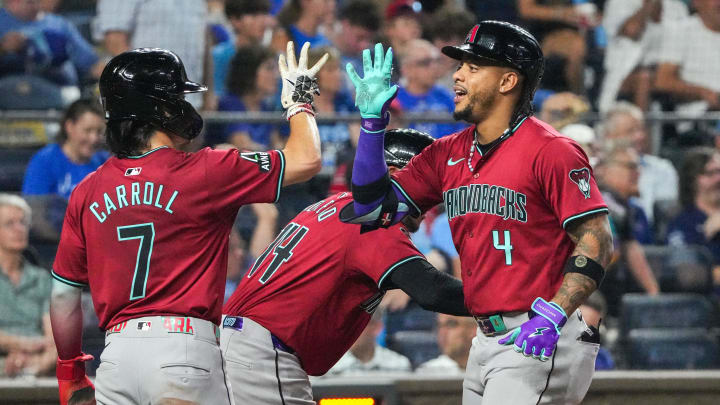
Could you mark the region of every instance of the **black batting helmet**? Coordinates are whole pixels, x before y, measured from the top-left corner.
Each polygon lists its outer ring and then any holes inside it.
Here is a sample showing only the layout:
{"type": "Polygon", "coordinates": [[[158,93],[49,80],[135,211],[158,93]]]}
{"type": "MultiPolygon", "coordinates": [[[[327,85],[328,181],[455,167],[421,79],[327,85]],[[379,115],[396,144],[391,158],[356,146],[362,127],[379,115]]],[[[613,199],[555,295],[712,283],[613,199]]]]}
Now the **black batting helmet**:
{"type": "Polygon", "coordinates": [[[184,100],[184,94],[207,91],[207,86],[188,80],[183,63],[175,53],[167,50],[155,48],[142,48],[125,52],[113,58],[104,68],[99,81],[101,99],[108,121],[138,121],[145,122],[184,138],[191,139],[200,134],[204,121],[191,104],[184,100]]]}
{"type": "Polygon", "coordinates": [[[525,78],[525,82],[520,101],[513,121],[519,117],[532,114],[532,99],[542,77],[544,68],[544,57],[540,45],[533,35],[521,27],[507,22],[487,20],[481,22],[473,27],[468,34],[463,44],[456,46],[446,46],[441,49],[444,54],[454,59],[460,60],[465,56],[489,59],[509,66],[521,72],[525,78]]]}
{"type": "Polygon", "coordinates": [[[425,148],[431,144],[435,139],[426,133],[412,129],[402,128],[404,129],[392,129],[385,131],[384,150],[385,160],[388,166],[395,166],[402,169],[413,157],[421,152],[425,148]]]}

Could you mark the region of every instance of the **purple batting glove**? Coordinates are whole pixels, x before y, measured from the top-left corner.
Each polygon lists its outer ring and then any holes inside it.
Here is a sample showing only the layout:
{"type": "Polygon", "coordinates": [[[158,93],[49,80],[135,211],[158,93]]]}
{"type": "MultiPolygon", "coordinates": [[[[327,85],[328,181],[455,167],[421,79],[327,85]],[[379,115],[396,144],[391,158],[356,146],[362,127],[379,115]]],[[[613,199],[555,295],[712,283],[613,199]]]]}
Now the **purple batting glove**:
{"type": "Polygon", "coordinates": [[[498,343],[502,345],[509,345],[513,344],[513,349],[518,353],[522,352],[526,356],[530,356],[541,361],[547,361],[552,356],[561,333],[560,330],[567,321],[567,317],[563,309],[557,304],[553,302],[548,302],[539,297],[533,303],[531,308],[536,314],[536,315],[516,329],[508,336],[499,340],[498,343]]]}

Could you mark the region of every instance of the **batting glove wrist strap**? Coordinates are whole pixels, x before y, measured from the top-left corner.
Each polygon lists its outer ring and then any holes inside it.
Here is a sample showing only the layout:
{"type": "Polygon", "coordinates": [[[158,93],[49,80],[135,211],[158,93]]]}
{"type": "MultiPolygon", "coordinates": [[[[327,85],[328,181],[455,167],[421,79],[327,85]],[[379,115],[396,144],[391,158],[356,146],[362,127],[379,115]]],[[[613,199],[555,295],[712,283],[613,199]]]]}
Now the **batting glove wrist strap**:
{"type": "Polygon", "coordinates": [[[541,316],[551,322],[555,326],[558,331],[564,326],[567,321],[567,316],[564,310],[557,304],[553,302],[548,302],[539,296],[532,304],[531,308],[537,315],[541,316]]]}
{"type": "Polygon", "coordinates": [[[383,118],[361,118],[361,129],[368,133],[375,133],[384,132],[389,123],[390,113],[386,111],[383,118]]]}
{"type": "Polygon", "coordinates": [[[291,106],[286,112],[286,117],[289,121],[291,117],[299,113],[304,112],[308,113],[314,117],[315,113],[313,108],[311,104],[296,104],[291,106]]]}
{"type": "Polygon", "coordinates": [[[68,380],[68,381],[80,379],[85,376],[85,361],[90,361],[94,359],[93,355],[84,354],[84,353],[72,359],[64,360],[58,358],[56,365],[56,375],[58,380],[68,380]]]}

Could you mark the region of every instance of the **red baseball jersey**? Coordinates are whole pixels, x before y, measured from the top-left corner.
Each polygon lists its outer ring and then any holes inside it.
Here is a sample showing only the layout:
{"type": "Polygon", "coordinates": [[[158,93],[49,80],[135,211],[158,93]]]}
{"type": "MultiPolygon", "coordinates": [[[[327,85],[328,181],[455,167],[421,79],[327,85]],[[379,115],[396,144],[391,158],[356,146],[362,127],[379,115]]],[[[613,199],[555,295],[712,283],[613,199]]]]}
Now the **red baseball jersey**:
{"type": "Polygon", "coordinates": [[[351,346],[366,326],[384,293],[383,283],[394,269],[405,262],[424,258],[415,247],[401,223],[390,228],[361,234],[359,226],[339,221],[339,211],[353,199],[350,193],[340,193],[309,206],[289,223],[258,259],[225,305],[223,314],[247,317],[268,329],[296,352],[306,372],[311,375],[324,375],[351,346]]]}
{"type": "Polygon", "coordinates": [[[478,147],[471,155],[475,126],[438,140],[414,157],[404,169],[394,174],[394,182],[418,210],[425,211],[439,203],[443,202],[449,219],[453,240],[461,260],[466,306],[475,316],[516,311],[528,311],[536,296],[551,300],[561,285],[565,263],[575,247],[563,228],[572,220],[607,210],[596,184],[586,155],[578,144],[556,132],[550,125],[530,116],[504,135],[503,140],[483,156],[478,147]],[[470,171],[469,159],[474,171],[470,171]]]}
{"type": "Polygon", "coordinates": [[[104,329],[125,320],[142,316],[172,314],[196,317],[219,324],[224,293],[229,233],[239,207],[244,204],[275,201],[278,197],[284,169],[284,158],[280,151],[240,153],[236,150],[212,150],[207,148],[195,153],[185,153],[174,149],[162,147],[137,157],[120,159],[113,157],[82,181],[72,193],[66,213],[59,246],[53,269],[53,277],[74,286],[89,285],[100,327],[104,329]]]}

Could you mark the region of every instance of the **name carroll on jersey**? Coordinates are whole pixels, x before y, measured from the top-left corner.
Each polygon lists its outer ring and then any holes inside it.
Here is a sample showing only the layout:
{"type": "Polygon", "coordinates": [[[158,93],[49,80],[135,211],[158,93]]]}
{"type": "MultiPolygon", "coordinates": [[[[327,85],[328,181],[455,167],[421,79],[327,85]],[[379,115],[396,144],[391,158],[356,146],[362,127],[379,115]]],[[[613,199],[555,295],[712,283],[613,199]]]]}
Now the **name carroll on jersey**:
{"type": "Polygon", "coordinates": [[[152,206],[167,212],[173,215],[172,205],[179,193],[177,190],[165,190],[165,186],[161,184],[156,185],[152,182],[134,182],[130,184],[129,190],[125,185],[116,186],[114,192],[109,193],[105,192],[101,201],[94,201],[89,205],[89,209],[100,223],[103,223],[109,215],[125,207],[131,206],[142,205],[152,206]]]}
{"type": "Polygon", "coordinates": [[[470,213],[482,213],[500,216],[505,220],[512,219],[523,223],[527,222],[527,214],[526,207],[527,199],[526,195],[509,188],[501,186],[485,184],[473,184],[466,186],[462,186],[448,190],[443,193],[443,198],[444,204],[449,220],[470,213]]]}

